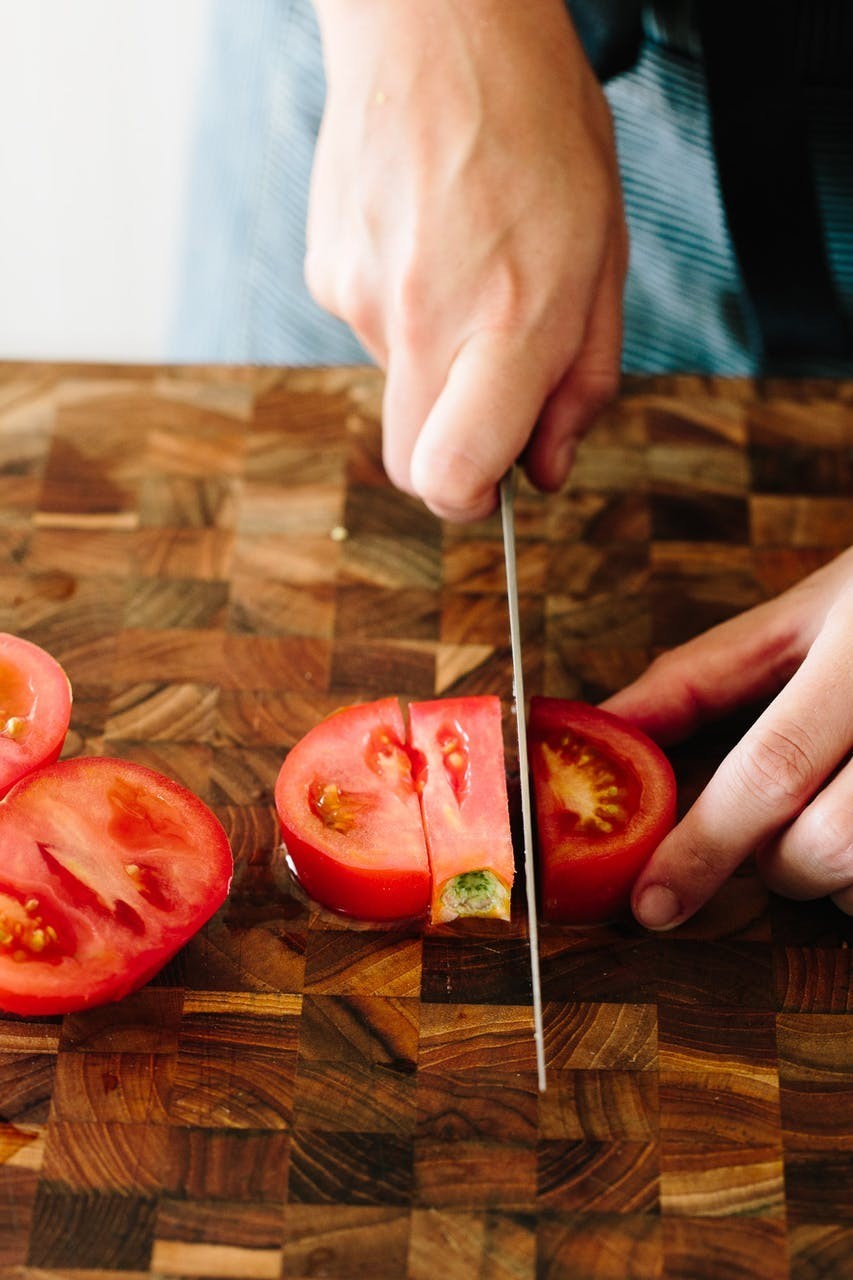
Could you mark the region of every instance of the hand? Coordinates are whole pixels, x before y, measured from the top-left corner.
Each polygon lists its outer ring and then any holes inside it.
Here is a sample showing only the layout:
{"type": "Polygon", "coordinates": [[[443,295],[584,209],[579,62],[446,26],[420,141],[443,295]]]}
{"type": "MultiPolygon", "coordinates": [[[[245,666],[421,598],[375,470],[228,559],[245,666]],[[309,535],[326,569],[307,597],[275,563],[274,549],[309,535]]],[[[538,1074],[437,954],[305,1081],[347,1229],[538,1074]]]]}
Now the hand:
{"type": "Polygon", "coordinates": [[[703,721],[782,688],[741,741],[725,759],[696,803],[656,850],[634,887],[633,904],[637,919],[651,929],[675,926],[693,914],[752,851],[757,851],[757,868],[771,889],[793,899],[809,899],[830,895],[842,910],[853,915],[853,619],[853,548],[779,597],[725,623],[657,659],[637,681],[604,704],[664,743],[683,737],[703,721]]]}
{"type": "Polygon", "coordinates": [[[494,509],[500,477],[522,453],[530,479],[542,489],[558,489],[569,471],[577,438],[618,387],[621,334],[621,296],[628,249],[609,110],[560,0],[506,4],[499,0],[362,0],[315,0],[323,36],[328,92],[312,178],[305,277],[316,300],[347,322],[387,373],[383,410],[384,460],[390,479],[446,518],[477,519],[494,509]]]}

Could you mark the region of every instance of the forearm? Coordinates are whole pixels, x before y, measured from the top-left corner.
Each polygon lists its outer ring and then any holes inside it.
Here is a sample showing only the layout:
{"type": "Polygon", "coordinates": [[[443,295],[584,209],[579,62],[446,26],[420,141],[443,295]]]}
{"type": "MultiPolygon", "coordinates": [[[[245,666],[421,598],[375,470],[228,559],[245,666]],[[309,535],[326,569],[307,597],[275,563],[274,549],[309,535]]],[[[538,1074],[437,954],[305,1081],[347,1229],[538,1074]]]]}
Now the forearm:
{"type": "Polygon", "coordinates": [[[565,70],[566,47],[583,62],[583,54],[563,0],[526,0],[522,5],[499,0],[313,0],[322,36],[327,72],[333,77],[364,81],[365,65],[358,55],[372,50],[390,80],[376,91],[390,95],[392,88],[410,88],[412,67],[427,68],[436,60],[466,61],[482,75],[483,67],[490,67],[497,84],[508,62],[523,57],[532,40],[552,50],[554,64],[565,70]]]}

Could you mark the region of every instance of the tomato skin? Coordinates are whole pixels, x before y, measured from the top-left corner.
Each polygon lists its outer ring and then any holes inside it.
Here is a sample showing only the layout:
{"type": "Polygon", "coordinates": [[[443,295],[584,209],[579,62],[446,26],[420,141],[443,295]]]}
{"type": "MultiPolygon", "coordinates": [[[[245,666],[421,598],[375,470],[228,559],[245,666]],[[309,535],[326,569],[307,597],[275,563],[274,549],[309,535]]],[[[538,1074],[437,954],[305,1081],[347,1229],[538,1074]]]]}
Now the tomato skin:
{"type": "Polygon", "coordinates": [[[631,889],[645,862],[674,824],[676,815],[676,784],[671,765],[659,747],[636,727],[604,710],[575,701],[535,697],[531,699],[528,727],[529,753],[535,799],[539,869],[543,916],[554,922],[576,924],[601,923],[627,912],[631,889]],[[572,769],[560,754],[564,734],[572,744],[586,744],[593,765],[580,765],[575,768],[598,770],[615,795],[606,797],[612,811],[589,820],[586,830],[578,830],[579,821],[559,793],[572,786],[572,769]]]}
{"type": "Polygon", "coordinates": [[[275,801],[289,864],[299,883],[313,899],[334,911],[360,919],[382,921],[420,917],[426,913],[430,894],[429,867],[401,709],[395,697],[344,708],[319,723],[291,748],[279,772],[275,790],[275,801]]]}
{"type": "Polygon", "coordinates": [[[93,757],[61,761],[33,772],[14,786],[0,802],[0,1008],[16,1014],[42,1016],[76,1011],[120,999],[146,983],[215,912],[227,896],[234,864],[225,830],[204,803],[184,787],[144,767],[130,762],[93,757]]]}
{"type": "Polygon", "coordinates": [[[40,766],[53,763],[60,755],[69,727],[72,703],[71,687],[63,669],[49,653],[33,643],[15,635],[0,632],[0,798],[22,778],[40,766]]]}

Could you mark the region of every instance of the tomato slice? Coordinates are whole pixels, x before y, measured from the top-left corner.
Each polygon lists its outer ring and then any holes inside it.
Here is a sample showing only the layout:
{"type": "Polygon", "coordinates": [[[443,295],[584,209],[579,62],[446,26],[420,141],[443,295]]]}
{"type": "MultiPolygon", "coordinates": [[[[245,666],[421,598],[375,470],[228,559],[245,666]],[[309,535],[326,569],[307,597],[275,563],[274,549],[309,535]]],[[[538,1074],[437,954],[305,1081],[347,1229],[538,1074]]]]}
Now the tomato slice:
{"type": "Polygon", "coordinates": [[[471,696],[414,703],[409,706],[410,745],[420,759],[419,777],[422,813],[431,868],[431,920],[436,923],[452,920],[462,915],[509,919],[514,867],[505,773],[500,699],[492,696],[471,696]]]}
{"type": "Polygon", "coordinates": [[[42,765],[52,763],[60,754],[69,726],[72,701],[71,688],[65,672],[52,656],[38,646],[22,638],[6,633],[0,633],[0,797],[21,778],[42,765]]]}
{"type": "Polygon", "coordinates": [[[411,760],[406,744],[402,711],[395,697],[344,708],[316,725],[288,752],[276,782],[275,802],[291,869],[308,894],[323,905],[352,917],[379,921],[420,916],[428,910],[430,887],[429,866],[411,760]]]}
{"type": "Polygon", "coordinates": [[[79,758],[49,765],[23,779],[0,801],[0,1007],[13,1013],[48,1015],[82,1009],[121,998],[149,980],[225,900],[230,883],[233,859],[225,830],[203,802],[179,784],[135,763],[102,758],[79,758]]]}
{"type": "Polygon", "coordinates": [[[642,732],[609,712],[576,701],[533,697],[529,717],[529,751],[535,801],[543,914],[550,920],[572,923],[602,922],[627,910],[631,888],[645,862],[675,822],[676,786],[672,769],[661,749],[642,732]]]}

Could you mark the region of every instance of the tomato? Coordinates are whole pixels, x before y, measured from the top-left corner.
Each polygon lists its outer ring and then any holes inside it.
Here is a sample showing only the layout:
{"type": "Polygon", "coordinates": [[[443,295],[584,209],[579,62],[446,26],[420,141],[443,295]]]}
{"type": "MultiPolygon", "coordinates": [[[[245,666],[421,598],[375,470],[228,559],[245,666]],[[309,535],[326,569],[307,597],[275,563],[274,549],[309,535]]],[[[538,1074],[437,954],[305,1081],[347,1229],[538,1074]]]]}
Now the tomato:
{"type": "Polygon", "coordinates": [[[620,914],[627,908],[632,885],[645,862],[675,822],[676,786],[671,766],[659,747],[636,728],[612,714],[586,704],[552,698],[532,698],[529,721],[529,751],[535,801],[543,913],[548,919],[569,923],[601,922],[620,914]]]}
{"type": "Polygon", "coordinates": [[[275,786],[275,801],[291,871],[310,896],[331,909],[359,918],[379,921],[424,915],[430,900],[430,873],[411,758],[407,749],[402,711],[396,699],[390,698],[342,709],[315,726],[287,754],[275,786]]]}
{"type": "Polygon", "coordinates": [[[408,739],[397,699],[389,698],[340,710],[310,731],[287,755],[276,784],[276,804],[290,866],[307,893],[326,906],[354,917],[379,921],[424,915],[429,907],[434,923],[472,914],[508,919],[514,868],[503,758],[500,701],[491,697],[472,697],[411,704],[408,739]]]}
{"type": "Polygon", "coordinates": [[[45,651],[31,642],[10,634],[0,633],[0,797],[22,777],[41,765],[51,763],[59,757],[69,726],[72,700],[70,684],[61,666],[45,651]]]}
{"type": "Polygon", "coordinates": [[[502,732],[501,706],[498,697],[472,696],[410,704],[410,744],[420,761],[419,780],[421,807],[432,875],[431,918],[435,923],[452,920],[459,916],[478,916],[509,919],[514,863],[509,821],[502,732]]]}
{"type": "Polygon", "coordinates": [[[178,784],[137,764],[102,758],[80,758],[51,764],[26,776],[0,802],[0,1007],[13,1013],[47,1015],[77,1010],[118,999],[145,984],[221,905],[228,892],[232,870],[231,850],[223,827],[202,801],[178,784]]]}

